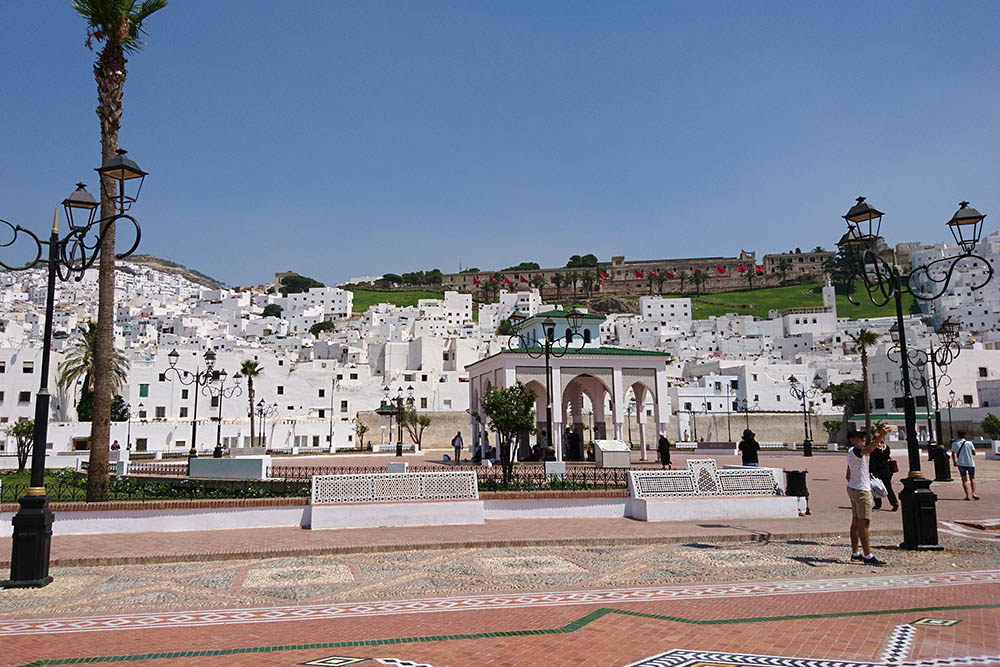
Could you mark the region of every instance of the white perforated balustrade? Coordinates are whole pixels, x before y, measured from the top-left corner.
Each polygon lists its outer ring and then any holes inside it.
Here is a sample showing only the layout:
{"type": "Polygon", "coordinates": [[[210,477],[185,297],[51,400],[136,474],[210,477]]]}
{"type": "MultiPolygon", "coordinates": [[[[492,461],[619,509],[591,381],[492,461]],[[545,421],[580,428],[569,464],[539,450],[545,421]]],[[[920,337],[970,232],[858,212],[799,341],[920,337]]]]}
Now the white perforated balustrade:
{"type": "Polygon", "coordinates": [[[477,477],[474,471],[449,472],[357,474],[335,475],[318,475],[312,477],[312,504],[401,502],[412,501],[438,501],[475,500],[479,498],[477,477]]]}
{"type": "Polygon", "coordinates": [[[749,468],[716,470],[714,461],[702,459],[688,469],[682,470],[629,471],[629,495],[634,498],[661,498],[693,496],[725,496],[778,495],[779,491],[770,470],[749,468]]]}

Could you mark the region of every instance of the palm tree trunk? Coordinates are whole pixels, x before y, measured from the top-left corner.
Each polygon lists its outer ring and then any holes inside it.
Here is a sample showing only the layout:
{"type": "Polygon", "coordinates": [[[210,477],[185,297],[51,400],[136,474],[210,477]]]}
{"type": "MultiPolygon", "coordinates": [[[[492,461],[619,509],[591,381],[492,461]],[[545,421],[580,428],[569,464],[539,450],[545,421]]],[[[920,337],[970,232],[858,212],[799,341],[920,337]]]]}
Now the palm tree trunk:
{"type": "MultiPolygon", "coordinates": [[[[96,343],[94,353],[94,380],[93,409],[87,491],[87,502],[103,501],[107,499],[109,482],[108,471],[110,429],[110,412],[112,397],[112,357],[114,341],[115,253],[115,232],[113,222],[101,227],[110,227],[101,242],[98,281],[98,310],[96,343]]],[[[99,99],[97,110],[101,129],[102,162],[115,156],[118,143],[124,84],[126,77],[125,59],[120,35],[110,35],[94,67],[99,99]]],[[[109,177],[101,177],[101,219],[108,220],[115,215],[115,181],[109,177]]]]}
{"type": "Polygon", "coordinates": [[[862,345],[861,356],[863,379],[863,389],[865,416],[865,427],[867,435],[866,442],[870,442],[872,436],[871,431],[872,426],[871,419],[871,407],[869,387],[868,360],[867,348],[862,345]]]}
{"type": "Polygon", "coordinates": [[[255,424],[254,401],[255,396],[254,393],[253,377],[247,377],[249,408],[250,438],[250,446],[254,447],[255,424]]]}

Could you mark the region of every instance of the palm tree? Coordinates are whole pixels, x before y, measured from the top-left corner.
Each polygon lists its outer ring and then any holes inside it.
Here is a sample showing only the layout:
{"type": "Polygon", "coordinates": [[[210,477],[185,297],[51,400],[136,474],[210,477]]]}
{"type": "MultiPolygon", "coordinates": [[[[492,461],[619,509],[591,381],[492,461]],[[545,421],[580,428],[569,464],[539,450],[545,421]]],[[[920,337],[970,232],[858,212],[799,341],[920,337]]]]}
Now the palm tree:
{"type": "MultiPolygon", "coordinates": [[[[57,382],[59,387],[65,390],[73,386],[79,379],[83,378],[86,391],[93,392],[95,385],[95,353],[98,336],[98,325],[90,320],[87,324],[78,326],[79,337],[67,351],[65,359],[59,364],[57,382]]],[[[112,349],[111,364],[111,394],[116,393],[124,384],[128,378],[129,362],[119,351],[112,349]]],[[[107,412],[110,419],[110,404],[107,412]]]]}
{"type": "Polygon", "coordinates": [[[592,296],[594,284],[597,278],[596,274],[593,272],[588,270],[581,273],[581,280],[588,295],[588,296],[592,296]]]}
{"type": "Polygon", "coordinates": [[[557,298],[561,297],[561,289],[566,281],[566,276],[559,272],[557,272],[552,275],[551,280],[555,286],[557,291],[557,298]]]}
{"type": "Polygon", "coordinates": [[[250,430],[250,441],[252,447],[255,432],[255,403],[254,378],[259,377],[263,369],[261,365],[255,360],[244,360],[241,365],[240,372],[247,380],[247,391],[249,406],[250,430]]]}
{"type": "Polygon", "coordinates": [[[847,334],[854,344],[860,349],[863,380],[863,388],[865,415],[865,427],[870,439],[871,423],[871,406],[869,385],[868,362],[868,348],[876,344],[881,336],[877,333],[863,328],[855,335],[847,334]]]}
{"type": "Polygon", "coordinates": [[[687,272],[682,270],[676,276],[680,283],[680,293],[683,294],[684,292],[684,286],[685,282],[690,278],[687,272]]]}
{"type": "Polygon", "coordinates": [[[752,291],[753,287],[753,282],[755,269],[751,266],[744,272],[743,277],[747,280],[749,289],[752,291]]]}
{"type": "Polygon", "coordinates": [[[777,265],[777,269],[781,275],[781,281],[783,284],[786,280],[787,271],[791,269],[792,263],[790,259],[786,257],[779,259],[777,265]]]}
{"type": "MultiPolygon", "coordinates": [[[[103,42],[93,69],[98,91],[97,114],[100,122],[102,162],[116,156],[123,103],[124,84],[127,76],[125,55],[137,52],[143,45],[140,36],[144,33],[143,24],[147,17],[166,6],[166,0],[75,0],[71,7],[88,21],[86,46],[92,49],[94,41],[103,42]]],[[[87,501],[102,501],[108,499],[108,461],[110,430],[110,411],[113,381],[115,263],[114,254],[115,236],[112,222],[108,222],[112,227],[101,242],[98,281],[98,314],[93,369],[94,392],[87,493],[87,501]]],[[[116,212],[114,180],[109,175],[101,179],[101,219],[110,221],[116,212]]]]}
{"type": "Polygon", "coordinates": [[[536,275],[530,279],[530,283],[532,287],[539,289],[540,293],[544,289],[546,282],[544,278],[540,276],[536,275]]]}
{"type": "Polygon", "coordinates": [[[666,273],[668,268],[664,267],[655,273],[655,277],[657,284],[658,293],[662,295],[663,289],[664,284],[667,279],[666,273]]]}

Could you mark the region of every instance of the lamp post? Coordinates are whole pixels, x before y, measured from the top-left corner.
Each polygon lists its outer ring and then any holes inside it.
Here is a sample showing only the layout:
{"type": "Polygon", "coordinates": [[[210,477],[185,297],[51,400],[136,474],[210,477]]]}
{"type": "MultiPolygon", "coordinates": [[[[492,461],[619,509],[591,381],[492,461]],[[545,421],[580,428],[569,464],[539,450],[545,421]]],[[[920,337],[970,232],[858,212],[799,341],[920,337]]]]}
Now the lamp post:
{"type": "Polygon", "coordinates": [[[732,436],[731,419],[731,404],[730,395],[731,385],[729,381],[727,381],[726,388],[727,421],[727,426],[728,438],[729,442],[733,442],[732,436]]]}
{"type": "Polygon", "coordinates": [[[223,449],[221,439],[222,413],[223,399],[242,394],[242,389],[240,383],[242,376],[237,372],[232,376],[233,384],[226,388],[226,382],[228,378],[228,373],[224,369],[216,373],[212,381],[217,381],[218,385],[211,383],[207,384],[205,388],[212,397],[218,399],[218,409],[217,442],[213,452],[213,458],[222,458],[223,454],[223,449]]]}
{"type": "Polygon", "coordinates": [[[802,401],[804,428],[803,456],[808,457],[812,456],[813,443],[809,420],[809,413],[807,402],[818,395],[822,390],[822,379],[818,373],[814,377],[811,386],[805,386],[793,375],[789,376],[788,380],[790,384],[790,394],[795,398],[802,401]]]}
{"type": "Polygon", "coordinates": [[[265,432],[265,422],[266,418],[276,416],[277,412],[277,403],[268,406],[262,397],[258,402],[256,408],[256,413],[258,417],[259,431],[258,441],[262,447],[266,449],[265,432]]]}
{"type": "Polygon", "coordinates": [[[63,237],[59,236],[58,213],[56,209],[48,239],[43,240],[29,230],[1,219],[11,235],[0,241],[0,248],[15,247],[19,241],[27,250],[28,262],[15,265],[0,261],[0,267],[12,271],[22,271],[44,265],[47,270],[46,295],[39,391],[36,395],[30,482],[26,495],[19,500],[19,509],[13,520],[13,536],[10,579],[0,582],[0,588],[41,587],[50,583],[49,566],[53,516],[44,484],[45,461],[50,399],[48,384],[56,280],[82,280],[84,273],[99,259],[102,241],[120,219],[131,223],[135,233],[134,241],[127,251],[114,255],[120,259],[131,255],[139,245],[141,231],[138,222],[127,212],[136,201],[146,174],[120,149],[116,156],[105,161],[96,170],[101,178],[117,184],[114,215],[96,220],[98,204],[82,182],[62,203],[70,231],[63,237]],[[136,179],[139,185],[133,191],[127,183],[136,179]]]}
{"type": "Polygon", "coordinates": [[[899,339],[898,344],[903,390],[904,417],[906,428],[909,473],[902,481],[904,488],[900,494],[904,537],[900,547],[910,549],[939,549],[936,515],[936,496],[930,488],[931,481],[924,477],[920,469],[919,446],[916,436],[916,409],[912,392],[903,313],[902,294],[907,292],[920,301],[932,301],[942,296],[949,288],[953,274],[960,265],[982,264],[985,275],[983,281],[970,287],[972,291],[980,289],[992,279],[994,269],[988,261],[973,253],[980,239],[984,216],[964,200],[947,224],[961,252],[957,256],[945,257],[911,269],[908,275],[902,273],[898,266],[883,259],[876,250],[883,213],[866,202],[864,197],[858,197],[857,202],[843,217],[849,228],[837,244],[852,263],[852,275],[848,285],[849,299],[856,279],[862,282],[873,305],[882,306],[894,301],[899,339]]]}
{"type": "Polygon", "coordinates": [[[949,427],[949,440],[954,441],[954,437],[952,415],[952,408],[959,404],[956,400],[956,392],[952,389],[949,393],[949,398],[947,402],[949,427]]]}
{"type": "Polygon", "coordinates": [[[744,412],[745,416],[746,424],[746,429],[750,430],[750,426],[749,415],[750,411],[756,411],[759,409],[759,405],[755,403],[753,407],[751,407],[747,398],[745,398],[739,401],[737,406],[738,410],[744,412]]]}
{"type": "Polygon", "coordinates": [[[196,371],[192,373],[186,370],[177,368],[179,353],[174,349],[168,355],[168,367],[164,372],[164,376],[171,372],[182,385],[194,387],[194,400],[192,417],[191,445],[188,455],[188,473],[190,473],[190,460],[197,457],[197,443],[196,439],[197,431],[198,396],[201,390],[213,381],[216,356],[213,350],[209,349],[203,356],[204,368],[196,367],[196,371]]]}
{"type": "Polygon", "coordinates": [[[562,447],[556,447],[553,436],[551,378],[551,357],[561,358],[571,351],[580,352],[585,344],[584,339],[580,332],[580,326],[584,314],[575,309],[564,315],[569,327],[565,334],[557,337],[555,333],[556,322],[550,316],[541,322],[542,334],[539,338],[533,330],[521,330],[527,320],[519,313],[511,314],[510,321],[516,332],[509,337],[508,348],[514,351],[526,354],[533,359],[544,358],[545,370],[546,412],[546,434],[547,442],[555,451],[557,460],[562,461],[562,447]],[[573,341],[578,336],[582,337],[579,347],[573,347],[573,341]]]}
{"type": "Polygon", "coordinates": [[[628,424],[628,439],[630,446],[632,443],[632,428],[631,418],[636,411],[636,402],[633,397],[628,403],[626,409],[626,413],[628,424]]]}
{"type": "Polygon", "coordinates": [[[132,413],[131,404],[127,402],[126,407],[128,418],[127,432],[127,436],[126,451],[131,450],[131,427],[132,413]]]}

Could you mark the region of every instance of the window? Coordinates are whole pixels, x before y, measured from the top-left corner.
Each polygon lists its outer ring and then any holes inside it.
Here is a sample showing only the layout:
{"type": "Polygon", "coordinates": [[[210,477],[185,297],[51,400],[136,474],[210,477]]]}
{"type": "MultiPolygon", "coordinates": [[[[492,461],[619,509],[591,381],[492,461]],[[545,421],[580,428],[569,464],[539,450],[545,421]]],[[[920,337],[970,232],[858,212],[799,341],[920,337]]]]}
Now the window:
{"type": "Polygon", "coordinates": [[[408,374],[404,375],[404,381],[407,382],[412,382],[413,380],[413,375],[411,374],[408,374]]]}
{"type": "Polygon", "coordinates": [[[177,440],[176,442],[175,440],[175,447],[182,448],[186,447],[186,441],[181,440],[177,440]]]}
{"type": "Polygon", "coordinates": [[[966,405],[972,405],[973,403],[973,396],[971,395],[963,395],[963,403],[966,405]]]}
{"type": "Polygon", "coordinates": [[[443,402],[444,407],[446,410],[450,410],[452,405],[451,399],[444,399],[443,402]]]}
{"type": "Polygon", "coordinates": [[[279,367],[283,366],[284,361],[279,359],[278,364],[279,367]]]}
{"type": "Polygon", "coordinates": [[[988,369],[985,367],[979,367],[978,372],[979,370],[979,377],[984,377],[982,378],[988,377],[988,369]]]}
{"type": "Polygon", "coordinates": [[[589,329],[585,329],[583,335],[584,343],[587,344],[591,342],[591,333],[589,329]]]}
{"type": "Polygon", "coordinates": [[[24,361],[22,367],[23,373],[28,374],[33,373],[34,367],[34,361],[24,361]]]}
{"type": "Polygon", "coordinates": [[[340,413],[344,413],[348,412],[348,401],[343,399],[340,403],[340,413]]]}
{"type": "Polygon", "coordinates": [[[140,409],[138,412],[138,418],[141,419],[146,419],[147,417],[147,413],[145,409],[140,409]]]}
{"type": "Polygon", "coordinates": [[[22,405],[30,403],[30,391],[21,391],[18,395],[18,404],[22,405]]]}
{"type": "Polygon", "coordinates": [[[220,397],[218,395],[215,395],[211,396],[211,407],[216,408],[220,407],[219,406],[219,401],[220,397]]]}
{"type": "Polygon", "coordinates": [[[186,407],[181,407],[179,411],[179,416],[180,418],[184,418],[188,417],[188,408],[186,407]]]}
{"type": "Polygon", "coordinates": [[[337,373],[336,378],[338,381],[343,379],[343,374],[338,374],[337,373]]]}
{"type": "Polygon", "coordinates": [[[187,389],[182,389],[181,392],[181,399],[186,401],[189,397],[189,390],[187,389]]]}
{"type": "Polygon", "coordinates": [[[164,419],[166,416],[166,406],[156,406],[155,411],[155,418],[160,419],[164,419]]]}
{"type": "Polygon", "coordinates": [[[420,408],[422,409],[426,409],[428,404],[427,399],[426,397],[421,397],[420,400],[420,408]]]}
{"type": "Polygon", "coordinates": [[[428,380],[428,375],[426,374],[422,374],[421,377],[421,381],[423,382],[427,382],[428,380]]]}
{"type": "Polygon", "coordinates": [[[0,404],[2,404],[4,399],[4,392],[2,391],[0,391],[0,404]]]}
{"type": "Polygon", "coordinates": [[[136,438],[135,442],[136,450],[142,452],[147,451],[147,438],[136,438]]]}
{"type": "Polygon", "coordinates": [[[349,375],[349,379],[352,380],[357,380],[358,378],[358,374],[356,373],[350,373],[349,375]]]}
{"type": "Polygon", "coordinates": [[[148,397],[149,385],[147,384],[139,384],[139,397],[144,398],[148,397]]]}
{"type": "Polygon", "coordinates": [[[165,373],[159,373],[158,377],[158,381],[161,382],[162,382],[166,381],[166,377],[165,373]]]}
{"type": "Polygon", "coordinates": [[[279,385],[276,389],[276,393],[279,395],[283,395],[284,393],[284,387],[279,385]]]}
{"type": "Polygon", "coordinates": [[[759,396],[758,394],[754,394],[754,399],[753,399],[755,402],[759,402],[759,396]]]}
{"type": "Polygon", "coordinates": [[[752,374],[752,379],[754,382],[758,381],[758,375],[756,374],[752,374]]]}
{"type": "Polygon", "coordinates": [[[686,411],[690,411],[692,408],[692,404],[689,402],[685,402],[684,404],[684,408],[686,411]]]}
{"type": "Polygon", "coordinates": [[[325,389],[322,388],[318,390],[318,397],[321,398],[325,397],[325,389]]]}
{"type": "Polygon", "coordinates": [[[321,419],[325,418],[325,412],[327,412],[323,409],[319,409],[318,412],[318,418],[321,419]]]}
{"type": "Polygon", "coordinates": [[[927,403],[926,396],[922,395],[915,396],[915,405],[919,407],[926,407],[927,403]]]}
{"type": "Polygon", "coordinates": [[[6,363],[4,362],[0,362],[0,373],[5,373],[6,369],[6,363]]]}
{"type": "Polygon", "coordinates": [[[778,395],[776,397],[776,402],[780,402],[781,401],[781,397],[782,396],[778,395]]]}

